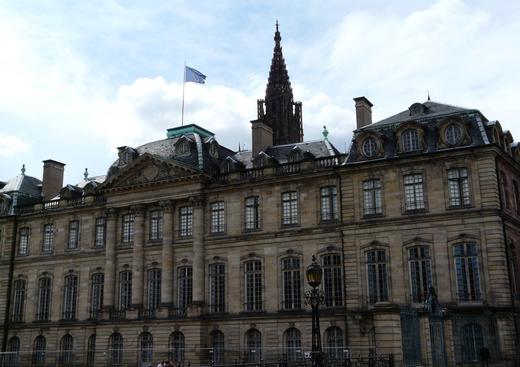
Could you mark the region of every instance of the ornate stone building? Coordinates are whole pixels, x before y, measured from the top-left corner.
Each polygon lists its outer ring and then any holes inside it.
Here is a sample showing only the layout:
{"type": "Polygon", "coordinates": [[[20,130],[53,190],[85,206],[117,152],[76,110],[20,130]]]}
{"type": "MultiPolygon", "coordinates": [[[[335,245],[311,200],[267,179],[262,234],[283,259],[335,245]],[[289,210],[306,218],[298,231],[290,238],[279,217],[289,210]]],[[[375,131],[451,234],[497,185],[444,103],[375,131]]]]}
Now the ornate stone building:
{"type": "Polygon", "coordinates": [[[507,366],[519,361],[520,247],[520,153],[510,134],[496,121],[488,121],[480,111],[431,102],[415,103],[397,115],[372,124],[370,100],[356,97],[357,126],[349,152],[341,153],[326,139],[303,142],[301,103],[294,101],[277,28],[273,58],[265,99],[258,102],[258,118],[252,122],[252,150],[235,152],[218,144],[213,133],[195,124],[168,129],[166,139],[138,146],[118,148],[118,158],[104,176],[86,177],[76,185],[63,185],[64,164],[50,160],[44,161],[43,181],[22,174],[0,185],[0,308],[4,365],[35,366],[143,366],[167,358],[199,365],[286,360],[299,361],[310,348],[311,318],[304,301],[306,267],[315,253],[324,271],[321,316],[322,345],[330,365],[347,357],[393,354],[395,365],[473,366],[487,347],[492,365],[507,366]]]}

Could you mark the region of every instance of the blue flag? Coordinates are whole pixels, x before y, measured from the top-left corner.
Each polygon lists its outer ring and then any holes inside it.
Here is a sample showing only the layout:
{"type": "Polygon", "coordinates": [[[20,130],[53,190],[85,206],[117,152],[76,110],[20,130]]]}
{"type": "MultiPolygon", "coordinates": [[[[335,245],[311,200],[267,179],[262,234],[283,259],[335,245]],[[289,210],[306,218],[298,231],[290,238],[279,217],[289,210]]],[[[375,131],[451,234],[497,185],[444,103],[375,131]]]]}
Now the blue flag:
{"type": "Polygon", "coordinates": [[[191,82],[203,84],[205,83],[206,76],[197,70],[187,66],[185,66],[185,82],[191,82]]]}

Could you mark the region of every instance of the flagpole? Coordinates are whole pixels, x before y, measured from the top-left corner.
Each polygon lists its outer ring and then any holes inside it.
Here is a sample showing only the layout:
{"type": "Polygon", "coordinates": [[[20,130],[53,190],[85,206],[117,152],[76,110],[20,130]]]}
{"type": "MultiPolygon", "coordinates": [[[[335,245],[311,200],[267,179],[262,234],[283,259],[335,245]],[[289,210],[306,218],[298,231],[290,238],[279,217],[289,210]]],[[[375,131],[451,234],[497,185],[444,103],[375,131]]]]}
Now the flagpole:
{"type": "Polygon", "coordinates": [[[181,121],[181,126],[183,126],[184,116],[184,104],[185,90],[186,72],[186,60],[184,63],[183,81],[183,86],[182,103],[181,121]]]}

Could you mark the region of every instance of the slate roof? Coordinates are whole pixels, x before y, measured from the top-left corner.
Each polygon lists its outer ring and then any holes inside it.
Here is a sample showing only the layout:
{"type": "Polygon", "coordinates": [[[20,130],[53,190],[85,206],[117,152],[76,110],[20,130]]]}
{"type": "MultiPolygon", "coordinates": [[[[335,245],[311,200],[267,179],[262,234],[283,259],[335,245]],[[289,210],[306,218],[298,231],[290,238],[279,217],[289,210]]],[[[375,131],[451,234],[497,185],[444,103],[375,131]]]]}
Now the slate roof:
{"type": "Polygon", "coordinates": [[[29,196],[34,197],[41,197],[41,186],[42,182],[38,179],[27,175],[21,174],[10,179],[0,191],[0,193],[8,193],[15,192],[22,193],[29,196]]]}
{"type": "Polygon", "coordinates": [[[454,114],[459,114],[462,112],[476,111],[476,110],[432,101],[427,101],[421,104],[427,108],[424,114],[416,115],[412,115],[408,109],[394,115],[362,128],[362,129],[366,129],[410,121],[416,121],[420,122],[421,120],[435,118],[443,116],[443,117],[454,114]]]}

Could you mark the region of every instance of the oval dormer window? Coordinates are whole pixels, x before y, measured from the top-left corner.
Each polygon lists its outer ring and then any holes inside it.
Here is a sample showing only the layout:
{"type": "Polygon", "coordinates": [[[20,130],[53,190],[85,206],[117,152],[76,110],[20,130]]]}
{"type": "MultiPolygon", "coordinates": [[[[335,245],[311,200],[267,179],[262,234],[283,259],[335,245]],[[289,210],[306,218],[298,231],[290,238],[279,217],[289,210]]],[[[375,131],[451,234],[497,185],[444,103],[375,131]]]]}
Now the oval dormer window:
{"type": "Polygon", "coordinates": [[[452,145],[459,145],[462,139],[462,132],[461,127],[457,124],[453,123],[449,125],[448,125],[445,130],[445,140],[447,144],[452,145]]]}
{"type": "Polygon", "coordinates": [[[370,158],[376,156],[377,152],[377,143],[375,139],[376,138],[370,137],[363,142],[363,153],[366,157],[370,158]]]}
{"type": "Polygon", "coordinates": [[[411,152],[420,150],[419,134],[418,134],[417,130],[413,129],[406,129],[402,134],[402,138],[401,136],[402,142],[403,152],[411,152]]]}

